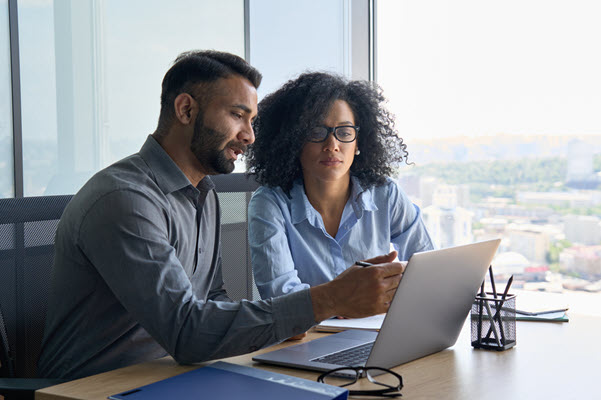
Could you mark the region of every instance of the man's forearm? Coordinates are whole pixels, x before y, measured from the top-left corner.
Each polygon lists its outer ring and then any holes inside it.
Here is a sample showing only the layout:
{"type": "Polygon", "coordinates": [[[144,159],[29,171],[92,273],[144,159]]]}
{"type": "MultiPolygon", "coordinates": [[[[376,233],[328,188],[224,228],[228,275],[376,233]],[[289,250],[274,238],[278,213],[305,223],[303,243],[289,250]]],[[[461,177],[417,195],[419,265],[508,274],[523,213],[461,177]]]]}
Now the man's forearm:
{"type": "Polygon", "coordinates": [[[355,318],[365,317],[386,312],[397,288],[405,265],[398,262],[388,262],[391,258],[396,257],[396,251],[387,255],[373,258],[367,261],[372,264],[384,261],[382,264],[370,266],[369,268],[355,266],[351,266],[332,281],[311,288],[310,292],[314,317],[316,322],[335,316],[341,316],[355,318]]]}
{"type": "Polygon", "coordinates": [[[320,285],[310,288],[310,291],[315,319],[318,323],[335,315],[335,299],[328,292],[328,283],[320,285]]]}

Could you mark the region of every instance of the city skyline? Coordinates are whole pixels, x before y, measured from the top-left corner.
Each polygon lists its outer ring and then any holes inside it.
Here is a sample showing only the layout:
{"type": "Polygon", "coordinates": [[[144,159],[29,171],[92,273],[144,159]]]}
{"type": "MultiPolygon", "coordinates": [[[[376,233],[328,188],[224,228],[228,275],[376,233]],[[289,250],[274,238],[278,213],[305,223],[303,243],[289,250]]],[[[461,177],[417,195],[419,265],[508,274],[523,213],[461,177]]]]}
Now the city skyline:
{"type": "Polygon", "coordinates": [[[455,136],[436,138],[405,138],[400,134],[404,139],[412,161],[419,165],[432,162],[446,162],[491,161],[509,159],[536,158],[551,158],[555,157],[564,158],[568,157],[568,144],[573,141],[581,141],[587,144],[588,148],[593,156],[601,153],[601,134],[595,135],[516,135],[501,133],[495,135],[474,137],[460,136],[455,136]]]}

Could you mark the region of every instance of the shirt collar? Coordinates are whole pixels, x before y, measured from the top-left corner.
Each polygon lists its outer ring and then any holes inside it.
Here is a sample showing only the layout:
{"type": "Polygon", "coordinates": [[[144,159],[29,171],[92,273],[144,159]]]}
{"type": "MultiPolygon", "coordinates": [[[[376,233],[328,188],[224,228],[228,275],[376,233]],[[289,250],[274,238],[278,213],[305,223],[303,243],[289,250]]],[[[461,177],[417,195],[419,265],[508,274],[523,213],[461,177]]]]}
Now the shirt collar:
{"type": "MultiPolygon", "coordinates": [[[[150,134],[139,152],[141,157],[147,164],[154,175],[158,186],[166,194],[174,192],[191,185],[190,181],[156,140],[150,134]]],[[[198,188],[207,191],[213,189],[214,185],[211,179],[208,176],[199,183],[198,188]]]]}
{"type": "MultiPolygon", "coordinates": [[[[306,219],[313,225],[317,224],[317,214],[307,198],[304,188],[302,178],[298,178],[294,183],[290,192],[291,200],[291,216],[293,225],[299,223],[306,219]]],[[[355,176],[351,176],[351,194],[350,199],[353,210],[357,218],[361,218],[364,211],[377,211],[378,209],[373,199],[373,191],[363,188],[358,180],[355,176]]]]}
{"type": "Polygon", "coordinates": [[[365,189],[362,187],[358,178],[354,176],[351,176],[351,204],[355,213],[357,218],[361,218],[364,211],[377,211],[378,208],[373,199],[373,190],[365,189]]]}
{"type": "Polygon", "coordinates": [[[290,192],[291,200],[291,218],[293,224],[298,224],[307,218],[311,224],[316,225],[316,214],[307,197],[305,192],[302,178],[298,178],[294,183],[290,192]]]}

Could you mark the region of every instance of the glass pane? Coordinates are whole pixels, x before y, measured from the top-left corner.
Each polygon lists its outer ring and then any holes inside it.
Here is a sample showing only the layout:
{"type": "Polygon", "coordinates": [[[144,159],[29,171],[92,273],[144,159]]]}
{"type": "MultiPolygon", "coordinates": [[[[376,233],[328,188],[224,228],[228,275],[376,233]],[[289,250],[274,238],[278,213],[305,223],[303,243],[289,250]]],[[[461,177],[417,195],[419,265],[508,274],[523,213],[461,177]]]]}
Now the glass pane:
{"type": "Polygon", "coordinates": [[[343,0],[330,1],[316,0],[294,1],[264,0],[255,0],[250,2],[250,34],[251,64],[260,70],[264,76],[259,92],[260,98],[277,89],[286,81],[307,70],[318,70],[334,72],[350,76],[349,57],[349,15],[348,2],[343,0]]]}
{"type": "Polygon", "coordinates": [[[169,2],[169,6],[162,0],[139,0],[131,1],[111,0],[106,2],[105,19],[106,61],[104,65],[106,69],[106,122],[109,152],[107,162],[112,162],[139,150],[147,135],[155,130],[160,108],[161,80],[176,56],[183,51],[198,49],[216,49],[233,53],[244,58],[244,9],[243,0],[214,1],[210,0],[179,0],[169,2]]]}
{"type": "Polygon", "coordinates": [[[126,2],[115,0],[95,1],[19,0],[19,22],[21,51],[25,195],[73,193],[96,171],[130,154],[137,152],[146,138],[156,127],[160,106],[161,80],[174,59],[182,51],[197,49],[218,49],[244,56],[244,17],[243,0],[211,1],[178,0],[170,2],[168,8],[163,1],[131,0],[126,2]]]}
{"type": "MultiPolygon", "coordinates": [[[[349,39],[350,11],[347,0],[332,0],[328,1],[318,0],[291,1],[269,0],[254,0],[249,3],[250,35],[250,63],[263,74],[263,81],[258,91],[259,99],[276,90],[285,82],[307,71],[326,71],[351,76],[349,39]]],[[[247,170],[243,161],[236,163],[236,173],[247,170]]]]}
{"type": "Polygon", "coordinates": [[[403,188],[423,210],[424,218],[435,241],[443,247],[500,236],[504,241],[493,263],[499,281],[515,276],[512,288],[525,290],[517,304],[525,304],[533,292],[564,293],[559,302],[569,305],[573,312],[601,314],[601,120],[598,113],[601,108],[601,55],[595,50],[601,30],[597,17],[601,11],[600,3],[589,0],[574,0],[567,8],[562,1],[505,1],[501,3],[470,0],[432,2],[379,0],[377,14],[377,75],[396,117],[396,125],[407,144],[413,166],[403,166],[400,181],[403,188]]]}
{"type": "Polygon", "coordinates": [[[53,21],[54,15],[54,9],[52,0],[30,0],[18,2],[21,95],[23,143],[24,185],[24,196],[44,195],[50,180],[57,175],[57,155],[56,64],[53,21]]]}
{"type": "Polygon", "coordinates": [[[13,163],[13,144],[12,135],[13,131],[12,118],[12,92],[11,79],[10,56],[10,42],[8,12],[8,0],[0,0],[0,198],[10,197],[14,197],[14,191],[13,176],[14,172],[13,163]]]}

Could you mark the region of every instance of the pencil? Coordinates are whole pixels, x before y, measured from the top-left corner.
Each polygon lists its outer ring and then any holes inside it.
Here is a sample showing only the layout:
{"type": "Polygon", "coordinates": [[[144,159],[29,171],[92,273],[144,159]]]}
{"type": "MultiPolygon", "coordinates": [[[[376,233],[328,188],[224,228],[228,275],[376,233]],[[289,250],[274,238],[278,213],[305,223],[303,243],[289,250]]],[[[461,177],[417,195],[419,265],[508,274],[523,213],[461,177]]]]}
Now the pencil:
{"type": "Polygon", "coordinates": [[[494,298],[497,298],[496,286],[495,283],[492,269],[492,265],[490,265],[489,268],[489,272],[492,289],[494,298]]]}
{"type": "MultiPolygon", "coordinates": [[[[513,281],[513,275],[511,275],[506,285],[500,301],[497,306],[497,309],[493,319],[498,321],[500,330],[502,344],[504,345],[506,344],[506,339],[505,337],[501,313],[504,304],[510,288],[513,281]]],[[[488,340],[491,334],[492,326],[486,335],[485,340],[488,340]]]]}
{"type": "Polygon", "coordinates": [[[492,329],[492,332],[495,338],[495,340],[499,348],[502,347],[502,346],[498,331],[497,333],[497,328],[495,323],[492,311],[488,302],[485,302],[485,306],[487,311],[488,318],[490,321],[490,329],[492,329]]]}
{"type": "Polygon", "coordinates": [[[485,292],[484,285],[485,287],[485,282],[483,279],[481,286],[479,298],[480,296],[480,299],[478,305],[478,314],[477,335],[477,343],[481,345],[482,339],[482,330],[483,310],[484,306],[482,298],[485,297],[485,292]]]}

